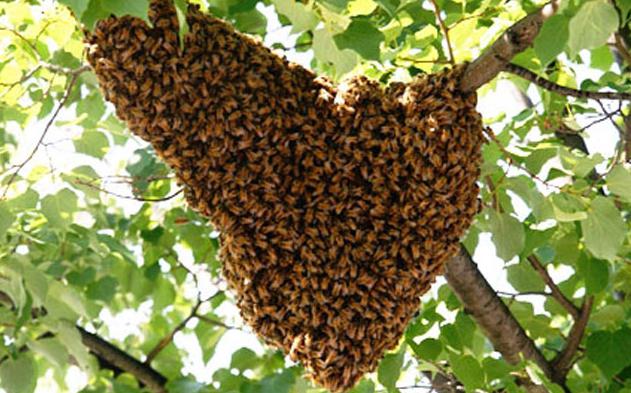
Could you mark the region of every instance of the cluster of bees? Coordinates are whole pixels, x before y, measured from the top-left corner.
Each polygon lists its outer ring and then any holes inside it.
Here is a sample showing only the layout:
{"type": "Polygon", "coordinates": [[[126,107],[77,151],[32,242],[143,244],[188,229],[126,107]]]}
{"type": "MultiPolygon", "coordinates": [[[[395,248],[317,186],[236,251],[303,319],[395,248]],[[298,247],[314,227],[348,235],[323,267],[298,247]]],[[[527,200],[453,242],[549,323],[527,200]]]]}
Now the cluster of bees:
{"type": "Polygon", "coordinates": [[[221,233],[223,272],[236,296],[243,318],[260,336],[304,365],[315,382],[335,392],[348,390],[367,372],[374,370],[385,351],[396,347],[408,323],[420,306],[419,298],[441,272],[444,262],[456,252],[458,242],[479,209],[477,180],[481,160],[482,124],[474,94],[462,94],[457,87],[463,66],[419,77],[409,84],[394,83],[386,88],[364,77],[356,77],[338,86],[275,54],[255,40],[190,6],[187,18],[190,30],[182,47],[179,42],[177,17],[170,0],[153,0],[150,11],[151,27],[135,17],[110,18],[99,22],[94,32],[88,35],[89,57],[105,96],[134,133],[151,143],[161,158],[175,170],[191,206],[208,217],[221,233]]]}

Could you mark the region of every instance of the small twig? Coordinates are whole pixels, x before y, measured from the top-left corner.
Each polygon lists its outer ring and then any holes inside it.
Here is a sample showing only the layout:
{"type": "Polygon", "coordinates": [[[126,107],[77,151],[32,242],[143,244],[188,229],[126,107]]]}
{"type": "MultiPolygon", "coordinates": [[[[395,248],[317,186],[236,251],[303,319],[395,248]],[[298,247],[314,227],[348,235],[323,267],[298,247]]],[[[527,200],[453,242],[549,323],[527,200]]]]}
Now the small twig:
{"type": "Polygon", "coordinates": [[[242,330],[241,328],[229,325],[226,324],[220,321],[214,320],[208,317],[198,314],[194,316],[199,319],[201,321],[206,323],[210,325],[222,327],[228,330],[242,330]]]}
{"type": "Polygon", "coordinates": [[[512,293],[503,291],[497,291],[496,293],[501,296],[509,297],[514,298],[521,296],[531,296],[535,295],[542,296],[552,296],[552,292],[538,291],[528,291],[516,293],[512,293]]]}
{"type": "Polygon", "coordinates": [[[29,40],[20,33],[17,31],[11,28],[3,26],[0,26],[0,31],[8,31],[16,36],[26,43],[37,55],[39,53],[35,45],[29,40]]]}
{"type": "Polygon", "coordinates": [[[449,56],[449,60],[450,64],[455,64],[455,58],[453,52],[452,47],[449,36],[449,31],[442,18],[440,14],[440,9],[438,5],[435,0],[430,0],[433,5],[436,18],[444,35],[448,50],[449,56]]]}
{"type": "Polygon", "coordinates": [[[203,302],[197,300],[197,302],[187,317],[183,320],[166,336],[161,340],[156,345],[149,353],[146,358],[144,362],[145,364],[149,365],[157,355],[173,341],[175,334],[183,329],[190,320],[196,317],[198,309],[199,309],[203,302]]]}
{"type": "Polygon", "coordinates": [[[33,158],[44,140],[52,125],[69,98],[73,88],[77,81],[79,76],[83,72],[84,66],[71,74],[71,78],[66,90],[55,111],[47,123],[36,145],[27,157],[19,164],[14,165],[11,167],[14,171],[7,182],[6,186],[0,199],[1,200],[5,199],[6,196],[11,185],[20,172],[33,158]]]}
{"type": "Polygon", "coordinates": [[[517,75],[545,89],[561,95],[587,99],[604,100],[631,100],[631,93],[613,92],[594,92],[575,89],[559,85],[546,79],[523,67],[508,62],[505,66],[504,71],[517,75]]]}
{"type": "Polygon", "coordinates": [[[138,201],[141,202],[161,202],[170,200],[181,194],[184,189],[180,189],[172,194],[165,197],[159,198],[149,198],[133,196],[124,195],[120,194],[104,189],[93,184],[89,182],[84,181],[76,177],[75,181],[77,184],[85,186],[99,191],[113,196],[119,198],[138,201]]]}
{"type": "Polygon", "coordinates": [[[624,41],[619,32],[618,32],[614,34],[614,42],[613,44],[615,48],[623,59],[625,60],[626,64],[631,66],[631,54],[625,44],[624,41]]]}
{"type": "Polygon", "coordinates": [[[41,65],[37,65],[35,68],[26,74],[21,78],[17,81],[12,83],[8,83],[0,82],[0,86],[5,87],[7,87],[9,90],[15,86],[19,84],[23,83],[29,79],[38,71],[42,68],[41,65]]]}
{"type": "Polygon", "coordinates": [[[594,300],[594,296],[590,296],[585,299],[580,311],[579,319],[576,319],[567,339],[565,347],[555,358],[552,362],[553,368],[555,372],[555,379],[564,382],[566,377],[574,362],[575,355],[579,349],[579,345],[583,337],[591,312],[594,300]]]}
{"type": "Polygon", "coordinates": [[[562,293],[558,287],[554,282],[544,266],[541,263],[537,257],[533,255],[526,257],[533,267],[542,278],[545,283],[550,289],[552,297],[564,308],[570,313],[575,321],[579,319],[580,315],[580,310],[562,293]]]}
{"type": "Polygon", "coordinates": [[[491,193],[492,203],[491,205],[494,210],[498,212],[501,212],[501,208],[499,202],[497,194],[497,190],[490,176],[486,176],[485,179],[486,182],[490,192],[491,193]]]}

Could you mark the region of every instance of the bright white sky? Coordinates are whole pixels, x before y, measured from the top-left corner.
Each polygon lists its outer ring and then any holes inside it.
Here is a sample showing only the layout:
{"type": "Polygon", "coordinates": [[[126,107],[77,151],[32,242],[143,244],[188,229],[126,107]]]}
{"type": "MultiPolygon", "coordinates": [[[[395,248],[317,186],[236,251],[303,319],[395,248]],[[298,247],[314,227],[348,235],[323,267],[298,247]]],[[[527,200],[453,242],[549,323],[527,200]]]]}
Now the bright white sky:
{"type": "MultiPolygon", "coordinates": [[[[37,166],[53,166],[59,174],[68,171],[81,163],[91,165],[103,176],[121,173],[133,150],[145,144],[134,138],[124,147],[113,147],[102,161],[74,154],[71,138],[79,132],[78,128],[67,125],[52,127],[47,138],[47,142],[60,141],[40,151],[22,173],[27,174],[37,166]]],[[[175,337],[175,345],[189,353],[183,373],[191,373],[201,382],[210,382],[213,372],[219,368],[228,367],[233,351],[244,346],[248,347],[259,353],[264,350],[256,336],[236,329],[227,332],[220,342],[211,360],[204,364],[196,337],[192,334],[178,333],[175,337]]],[[[506,280],[505,262],[497,257],[489,234],[482,234],[474,256],[483,274],[496,290],[510,292],[515,291],[506,280]]],[[[485,118],[492,118],[501,113],[507,113],[507,119],[523,110],[517,100],[507,98],[514,94],[513,84],[504,81],[499,83],[496,91],[490,92],[480,99],[479,110],[485,118]]],[[[137,310],[129,310],[117,315],[104,311],[101,316],[108,327],[113,338],[121,340],[131,334],[141,334],[136,327],[149,319],[151,303],[146,303],[137,310]]],[[[606,121],[586,131],[586,141],[592,153],[600,153],[607,157],[611,157],[618,135],[606,121]]],[[[259,3],[259,9],[268,17],[268,34],[264,42],[269,46],[279,41],[286,47],[294,47],[296,36],[290,34],[291,27],[282,27],[271,7],[262,7],[259,3]]],[[[13,130],[22,136],[18,152],[12,159],[16,162],[30,152],[43,127],[43,123],[37,123],[25,130],[13,130]]],[[[67,378],[71,393],[81,390],[87,382],[86,376],[77,368],[73,367],[67,378]]],[[[218,311],[228,319],[227,323],[242,327],[236,306],[226,304],[218,311]]],[[[285,54],[291,60],[309,68],[312,52],[299,53],[292,50],[285,54]]],[[[37,393],[58,392],[50,371],[38,386],[37,393]]],[[[40,185],[37,190],[42,194],[57,192],[61,183],[53,181],[40,185]]],[[[117,203],[130,213],[137,211],[141,203],[118,199],[117,203]]],[[[584,67],[578,69],[579,80],[589,77],[596,78],[601,73],[584,67]]],[[[154,216],[159,217],[168,208],[169,204],[154,204],[154,216]]],[[[531,296],[536,312],[544,312],[541,298],[531,296]]],[[[86,214],[79,214],[74,220],[88,226],[92,219],[86,214]]],[[[398,383],[402,386],[414,384],[414,374],[410,373],[398,383]]],[[[184,262],[192,266],[191,251],[180,249],[184,262]]],[[[572,273],[570,269],[554,272],[555,279],[563,279],[572,273]]],[[[203,291],[211,294],[217,289],[211,286],[209,276],[203,291]]],[[[432,291],[424,296],[435,296],[435,290],[445,281],[440,277],[432,291]]],[[[519,216],[523,218],[529,213],[523,204],[517,210],[519,216]]],[[[112,191],[128,194],[128,190],[124,188],[118,189],[114,185],[107,187],[112,191]]],[[[528,92],[534,102],[539,102],[535,88],[528,92]]],[[[448,320],[454,317],[448,310],[442,308],[441,312],[448,320]]],[[[195,296],[192,284],[189,293],[192,303],[195,296]]],[[[409,389],[405,392],[425,392],[427,389],[409,389]]],[[[72,120],[72,114],[65,113],[65,120],[72,120]]],[[[178,198],[175,203],[183,203],[178,198]]]]}

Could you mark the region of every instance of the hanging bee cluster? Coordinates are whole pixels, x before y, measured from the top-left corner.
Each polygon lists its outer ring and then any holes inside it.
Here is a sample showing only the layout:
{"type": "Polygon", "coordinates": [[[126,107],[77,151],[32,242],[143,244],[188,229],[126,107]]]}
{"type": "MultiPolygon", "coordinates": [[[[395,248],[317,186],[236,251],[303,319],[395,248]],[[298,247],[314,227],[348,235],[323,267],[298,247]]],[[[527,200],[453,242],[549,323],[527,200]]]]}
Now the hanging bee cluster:
{"type": "Polygon", "coordinates": [[[476,185],[481,158],[482,126],[474,94],[462,94],[457,87],[463,67],[417,78],[410,84],[392,84],[384,89],[376,82],[360,76],[338,86],[276,55],[260,43],[191,6],[187,17],[190,29],[182,49],[179,44],[177,18],[169,0],[153,0],[150,11],[153,28],[133,17],[111,18],[99,22],[94,32],[88,35],[89,57],[105,96],[134,133],[151,143],[161,157],[175,170],[191,206],[208,217],[221,233],[223,272],[236,297],[244,320],[264,339],[304,365],[315,382],[335,392],[350,389],[364,373],[374,370],[385,351],[396,347],[410,319],[419,307],[419,297],[426,292],[447,259],[457,251],[457,244],[478,209],[478,189],[476,185]]]}

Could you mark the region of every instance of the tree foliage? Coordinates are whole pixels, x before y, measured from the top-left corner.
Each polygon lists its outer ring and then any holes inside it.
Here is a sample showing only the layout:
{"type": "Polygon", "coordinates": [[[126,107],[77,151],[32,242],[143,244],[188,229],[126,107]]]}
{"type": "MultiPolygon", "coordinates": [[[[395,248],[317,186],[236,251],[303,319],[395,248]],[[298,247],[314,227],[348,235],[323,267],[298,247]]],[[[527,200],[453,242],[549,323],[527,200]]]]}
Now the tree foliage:
{"type": "MultiPolygon", "coordinates": [[[[0,387],[10,393],[41,391],[122,392],[317,392],[298,365],[289,363],[280,352],[256,343],[238,317],[234,302],[221,277],[217,235],[205,219],[187,208],[169,169],[157,159],[152,149],[129,133],[102,96],[85,59],[82,29],[111,14],[146,17],[148,0],[58,0],[0,1],[0,316],[0,387]]],[[[535,382],[552,392],[631,392],[631,119],[626,101],[568,97],[511,74],[502,74],[477,92],[493,106],[512,99],[520,110],[481,111],[489,128],[481,179],[483,208],[463,243],[483,269],[486,263],[501,267],[491,282],[509,311],[556,372],[549,375],[535,361],[514,361],[498,354],[468,308],[444,280],[436,284],[407,330],[399,349],[387,355],[374,375],[367,375],[353,392],[403,392],[412,387],[432,387],[437,391],[520,391],[535,382]]],[[[408,81],[417,74],[436,71],[454,62],[474,61],[506,28],[544,4],[538,1],[464,0],[262,0],[197,0],[208,11],[233,23],[238,30],[264,37],[271,46],[297,58],[310,59],[311,69],[338,81],[351,74],[363,74],[383,82],[408,81]],[[283,38],[291,31],[291,45],[283,38]]],[[[627,0],[565,0],[543,26],[532,46],[511,61],[556,84],[585,91],[631,92],[631,28],[631,3],[627,0]]],[[[176,0],[183,21],[185,2],[176,0]]]]}

